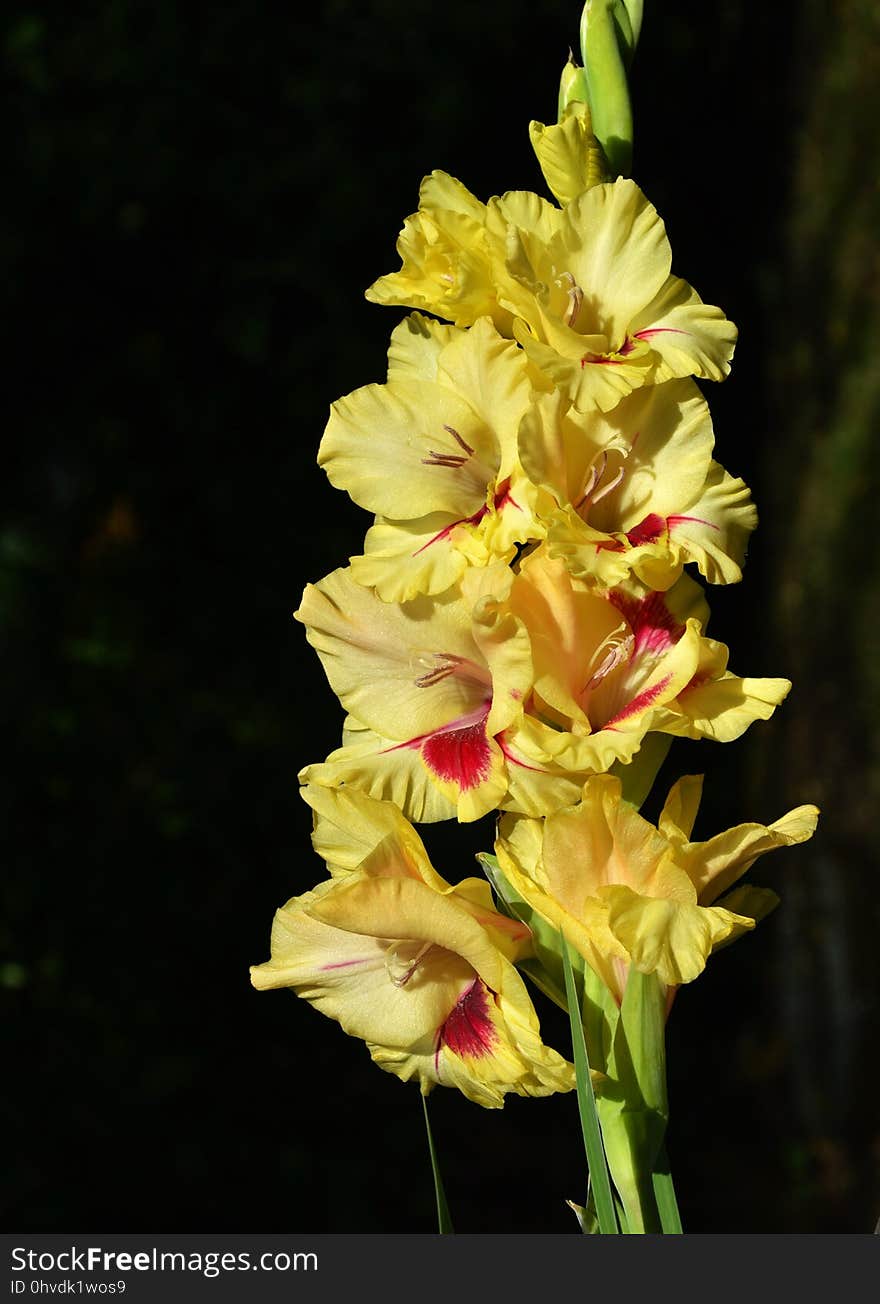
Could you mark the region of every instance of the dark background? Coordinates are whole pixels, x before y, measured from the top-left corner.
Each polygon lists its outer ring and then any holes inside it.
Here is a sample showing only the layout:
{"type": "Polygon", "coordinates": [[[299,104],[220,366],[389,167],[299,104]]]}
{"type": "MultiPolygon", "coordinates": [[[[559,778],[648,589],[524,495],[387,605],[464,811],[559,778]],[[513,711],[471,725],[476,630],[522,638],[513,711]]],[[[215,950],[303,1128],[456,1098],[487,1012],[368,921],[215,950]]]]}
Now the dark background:
{"type": "MultiPolygon", "coordinates": [[[[393,243],[427,170],[444,167],[483,198],[510,188],[544,189],[527,137],[528,119],[553,120],[558,73],[577,34],[578,4],[325,3],[306,17],[289,6],[107,1],[87,6],[10,5],[2,36],[10,98],[4,113],[0,257],[4,260],[7,416],[0,530],[5,844],[0,991],[4,1014],[5,1224],[23,1231],[432,1231],[433,1211],[418,1092],[372,1066],[364,1047],[288,993],[253,993],[247,967],[266,958],[273,909],[322,877],[295,774],[337,744],[341,713],[292,613],[303,588],[357,552],[367,520],[314,464],[330,400],[383,376],[387,335],[402,313],[365,303],[363,288],[398,265],[393,243]]],[[[867,1232],[880,1214],[877,1020],[880,554],[876,540],[880,320],[878,260],[878,22],[870,0],[805,1],[793,7],[650,1],[633,76],[637,179],[667,221],[676,270],[738,323],[742,334],[730,382],[708,388],[721,462],[750,482],[763,517],[741,587],[712,593],[714,634],[730,642],[737,673],[791,676],[796,688],[776,716],[730,747],[675,742],[662,779],[704,770],[708,786],[697,835],[816,800],[824,815],[813,844],[763,860],[753,877],[784,897],[781,909],[680,994],[669,1025],[670,1151],[687,1231],[867,1232]]],[[[468,1232],[576,1231],[564,1198],[583,1198],[583,1164],[572,1095],[483,1111],[451,1092],[434,1092],[431,1113],[457,1229],[468,1232]]],[[[427,830],[439,870],[453,880],[473,872],[472,852],[491,846],[491,823],[427,830]]],[[[567,1051],[562,1015],[540,1002],[547,1039],[567,1051]]]]}

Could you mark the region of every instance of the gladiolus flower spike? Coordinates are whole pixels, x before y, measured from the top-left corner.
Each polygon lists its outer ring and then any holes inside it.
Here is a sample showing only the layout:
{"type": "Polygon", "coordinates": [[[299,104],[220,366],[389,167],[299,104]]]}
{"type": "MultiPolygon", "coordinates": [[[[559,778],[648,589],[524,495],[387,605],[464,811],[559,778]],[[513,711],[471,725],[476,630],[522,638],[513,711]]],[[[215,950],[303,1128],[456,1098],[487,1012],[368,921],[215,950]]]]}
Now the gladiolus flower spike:
{"type": "MultiPolygon", "coordinates": [[[[788,679],[740,676],[728,669],[728,649],[709,635],[705,586],[739,582],[757,517],[747,485],[718,462],[708,403],[696,380],[722,381],[730,371],[737,328],[675,273],[665,224],[629,174],[633,133],[627,77],[641,23],[641,0],[586,0],[581,25],[583,68],[570,59],[561,76],[557,123],[531,122],[528,134],[552,199],[519,190],[483,201],[444,171],[428,174],[397,242],[401,265],[369,286],[368,300],[410,310],[391,330],[387,374],[333,402],[317,456],[330,481],[371,515],[362,551],[307,585],[296,614],[347,717],[339,747],[301,769],[302,795],[313,811],[313,846],[327,873],[311,890],[302,885],[274,917],[269,959],[250,970],[257,989],[287,987],[339,1024],[387,1072],[428,1092],[451,1086],[483,1108],[501,1108],[508,1094],[535,1097],[577,1089],[593,1194],[582,1204],[569,1199],[584,1232],[681,1231],[666,1149],[665,1025],[676,993],[701,976],[712,954],[752,930],[778,902],[772,891],[740,882],[762,854],[809,840],[819,812],[805,804],[767,825],[747,822],[707,838],[693,838],[703,780],[691,775],[674,782],[655,826],[638,812],[676,735],[725,743],[771,717],[790,689],[788,679]],[[448,881],[435,869],[414,824],[478,819],[495,812],[495,848],[477,857],[486,877],[448,881]],[[572,1019],[574,1064],[544,1041],[527,983],[572,1019]]],[[[427,1132],[442,1232],[452,1229],[430,1125],[427,1132]]]]}

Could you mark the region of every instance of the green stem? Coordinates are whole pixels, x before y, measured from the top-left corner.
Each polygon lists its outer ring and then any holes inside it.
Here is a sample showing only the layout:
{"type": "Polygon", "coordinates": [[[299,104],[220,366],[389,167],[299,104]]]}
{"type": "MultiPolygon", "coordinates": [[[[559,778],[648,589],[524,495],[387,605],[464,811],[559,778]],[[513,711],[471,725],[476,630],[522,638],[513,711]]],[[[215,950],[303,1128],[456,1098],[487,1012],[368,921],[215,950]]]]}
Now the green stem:
{"type": "Polygon", "coordinates": [[[422,1094],[423,1111],[434,1183],[439,1234],[453,1234],[454,1230],[445,1194],[428,1114],[427,1097],[422,1094]]]}
{"type": "Polygon", "coordinates": [[[662,1196],[671,1228],[672,1213],[669,1183],[663,1183],[661,1156],[668,1115],[665,1064],[665,990],[654,975],[643,975],[631,967],[607,1063],[607,1078],[597,1103],[609,1169],[622,1200],[630,1232],[661,1232],[664,1220],[658,1204],[658,1194],[662,1196]],[[659,1194],[653,1178],[656,1172],[661,1174],[659,1194]]]}

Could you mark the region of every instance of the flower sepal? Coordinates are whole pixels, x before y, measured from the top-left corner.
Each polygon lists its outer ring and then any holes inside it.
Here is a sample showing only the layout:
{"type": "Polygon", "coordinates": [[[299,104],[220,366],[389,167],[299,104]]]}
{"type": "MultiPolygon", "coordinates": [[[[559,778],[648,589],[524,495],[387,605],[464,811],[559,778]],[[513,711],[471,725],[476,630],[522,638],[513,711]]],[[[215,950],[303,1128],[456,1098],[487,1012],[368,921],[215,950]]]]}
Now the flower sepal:
{"type": "MultiPolygon", "coordinates": [[[[612,179],[603,150],[593,131],[589,105],[579,97],[568,101],[562,110],[558,124],[545,125],[533,120],[529,125],[530,140],[548,187],[560,204],[564,205],[595,185],[612,179]]],[[[575,83],[575,92],[580,84],[575,83]]]]}
{"type": "MultiPolygon", "coordinates": [[[[478,853],[476,858],[493,889],[499,911],[527,926],[531,933],[531,948],[533,955],[517,960],[517,967],[537,986],[540,991],[562,1009],[567,1011],[568,1005],[565,990],[564,978],[558,931],[516,891],[505,874],[496,856],[490,853],[478,853]]],[[[581,959],[575,954],[572,958],[575,966],[581,959]]]]}

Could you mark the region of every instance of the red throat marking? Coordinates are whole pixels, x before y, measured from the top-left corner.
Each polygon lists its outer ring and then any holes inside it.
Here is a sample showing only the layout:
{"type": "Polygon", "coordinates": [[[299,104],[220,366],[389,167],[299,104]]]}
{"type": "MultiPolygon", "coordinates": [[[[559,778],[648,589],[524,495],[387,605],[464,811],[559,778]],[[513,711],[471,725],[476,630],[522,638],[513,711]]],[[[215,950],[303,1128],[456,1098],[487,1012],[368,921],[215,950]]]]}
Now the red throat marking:
{"type": "Polygon", "coordinates": [[[662,654],[679,641],[686,628],[680,623],[666,605],[663,593],[655,592],[640,600],[620,591],[611,591],[609,599],[628,623],[634,636],[633,658],[647,653],[654,656],[662,654]]]}
{"type": "Polygon", "coordinates": [[[421,747],[423,760],[430,770],[440,779],[453,782],[464,792],[478,786],[488,775],[491,765],[491,753],[486,733],[487,707],[485,713],[477,720],[459,727],[440,731],[427,737],[421,747]]]}
{"type": "Polygon", "coordinates": [[[481,1058],[489,1054],[498,1039],[498,1034],[489,1013],[489,990],[479,978],[475,978],[472,984],[460,997],[445,1021],[438,1031],[435,1049],[435,1064],[443,1047],[460,1057],[481,1058]]]}

